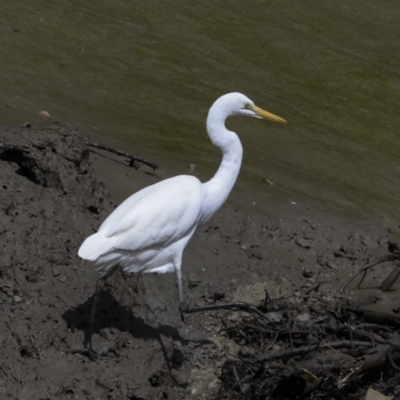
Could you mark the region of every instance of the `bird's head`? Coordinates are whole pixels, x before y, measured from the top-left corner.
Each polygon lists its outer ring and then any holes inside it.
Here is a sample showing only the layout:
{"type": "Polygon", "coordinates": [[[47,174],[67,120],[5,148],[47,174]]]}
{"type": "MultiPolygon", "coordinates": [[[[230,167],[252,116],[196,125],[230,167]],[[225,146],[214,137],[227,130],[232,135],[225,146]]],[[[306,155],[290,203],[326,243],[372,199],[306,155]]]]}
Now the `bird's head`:
{"type": "Polygon", "coordinates": [[[216,108],[220,111],[220,115],[225,117],[234,116],[245,116],[250,117],[261,118],[281,123],[287,123],[287,121],[282,118],[260,108],[255,105],[253,101],[246,96],[240,93],[235,92],[224,95],[217,99],[212,108],[216,108]]]}

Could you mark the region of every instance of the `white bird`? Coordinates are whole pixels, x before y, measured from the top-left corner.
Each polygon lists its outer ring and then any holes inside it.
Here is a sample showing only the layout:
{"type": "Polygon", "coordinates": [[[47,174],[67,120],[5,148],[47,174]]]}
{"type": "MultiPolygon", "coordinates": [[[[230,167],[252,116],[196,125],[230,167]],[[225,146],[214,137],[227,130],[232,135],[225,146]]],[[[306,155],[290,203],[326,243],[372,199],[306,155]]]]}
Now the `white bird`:
{"type": "Polygon", "coordinates": [[[120,268],[126,273],[159,273],[176,272],[179,294],[180,308],[182,312],[188,311],[184,301],[181,266],[183,251],[198,226],[209,220],[225,202],[235,183],[241,167],[243,150],[241,143],[237,135],[225,127],[225,120],[231,116],[242,116],[262,118],[286,124],[285,120],[258,107],[247,97],[240,93],[230,93],[218,98],[209,110],[206,125],[208,134],[213,144],[221,149],[223,155],[221,165],[212,179],[203,183],[194,176],[182,175],[167,179],[147,187],[132,195],[107,217],[97,232],[85,240],[78,251],[80,257],[91,262],[97,269],[106,272],[97,282],[92,311],[90,333],[82,350],[75,350],[75,352],[86,354],[92,359],[97,359],[91,345],[91,338],[98,294],[105,281],[116,269],[120,268]]]}

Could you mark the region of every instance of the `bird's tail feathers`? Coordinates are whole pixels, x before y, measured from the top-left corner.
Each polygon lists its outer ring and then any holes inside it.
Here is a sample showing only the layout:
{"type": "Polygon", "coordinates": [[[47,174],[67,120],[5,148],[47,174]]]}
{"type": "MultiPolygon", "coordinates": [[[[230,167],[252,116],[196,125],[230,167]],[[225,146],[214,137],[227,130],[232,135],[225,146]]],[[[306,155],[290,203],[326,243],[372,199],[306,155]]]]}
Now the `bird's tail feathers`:
{"type": "Polygon", "coordinates": [[[95,234],[88,237],[82,244],[78,251],[78,255],[82,258],[91,261],[95,261],[103,254],[110,250],[111,246],[110,239],[104,236],[98,232],[95,234]]]}

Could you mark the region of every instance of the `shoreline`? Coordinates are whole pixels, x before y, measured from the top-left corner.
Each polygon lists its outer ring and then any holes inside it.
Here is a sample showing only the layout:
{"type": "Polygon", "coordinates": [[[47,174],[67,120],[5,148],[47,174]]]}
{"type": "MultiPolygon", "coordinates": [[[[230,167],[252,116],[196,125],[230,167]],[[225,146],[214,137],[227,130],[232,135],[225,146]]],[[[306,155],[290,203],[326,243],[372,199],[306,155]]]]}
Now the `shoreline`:
{"type": "MultiPolygon", "coordinates": [[[[239,352],[239,347],[222,333],[221,318],[235,319],[231,312],[214,312],[185,317],[184,323],[178,310],[178,296],[174,275],[128,276],[118,273],[110,279],[101,295],[93,346],[101,353],[111,346],[116,352],[103,357],[102,364],[92,363],[82,356],[72,355],[70,351],[80,346],[86,330],[97,273],[78,259],[76,252],[84,238],[94,231],[118,202],[139,189],[156,181],[155,177],[88,151],[85,145],[87,138],[71,127],[56,123],[28,128],[1,128],[0,162],[2,181],[2,232],[3,256],[0,262],[3,321],[0,331],[4,352],[1,393],[11,399],[68,398],[94,399],[99,397],[156,399],[164,397],[176,399],[213,397],[220,386],[221,369],[230,354],[239,352]],[[170,374],[181,386],[174,384],[170,374]]],[[[387,254],[387,242],[396,240],[397,232],[391,233],[385,224],[347,222],[311,209],[301,215],[282,209],[269,217],[237,208],[236,198],[229,202],[207,223],[197,231],[185,251],[182,268],[186,295],[192,304],[198,305],[218,299],[260,303],[266,288],[273,299],[302,291],[321,281],[321,293],[333,297],[348,276],[371,259],[387,254]]],[[[387,294],[374,289],[345,292],[347,298],[371,304],[378,310],[397,308],[400,304],[400,282],[387,294]]],[[[383,265],[367,276],[364,287],[369,287],[387,276],[393,265],[383,265]]]]}

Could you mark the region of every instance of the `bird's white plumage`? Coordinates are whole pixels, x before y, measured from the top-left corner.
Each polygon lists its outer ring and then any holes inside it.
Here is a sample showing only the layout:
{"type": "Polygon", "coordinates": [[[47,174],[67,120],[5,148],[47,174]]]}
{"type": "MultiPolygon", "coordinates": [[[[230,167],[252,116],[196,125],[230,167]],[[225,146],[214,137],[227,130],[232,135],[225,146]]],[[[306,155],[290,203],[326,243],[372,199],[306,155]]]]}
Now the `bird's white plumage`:
{"type": "Polygon", "coordinates": [[[138,272],[144,269],[154,269],[172,262],[173,253],[164,250],[174,243],[181,243],[184,238],[192,235],[201,215],[204,195],[204,190],[200,181],[195,177],[182,175],[159,182],[136,193],[124,201],[103,223],[97,233],[86,239],[79,250],[79,256],[88,260],[97,262],[99,269],[108,269],[114,265],[110,260],[115,261],[115,255],[109,253],[118,253],[122,258],[131,257],[131,265],[123,266],[126,272],[138,272]],[[157,253],[164,253],[163,258],[157,253]],[[148,264],[147,268],[142,263],[148,264]]]}
{"type": "Polygon", "coordinates": [[[155,272],[162,273],[178,270],[178,283],[181,282],[180,270],[183,251],[198,225],[209,219],[223,204],[231,191],[239,172],[242,159],[242,146],[236,134],[226,129],[225,124],[226,117],[237,115],[273,119],[279,122],[285,121],[254,106],[252,101],[240,93],[231,93],[218,98],[209,111],[207,119],[207,131],[212,142],[222,150],[223,158],[219,169],[210,181],[203,183],[193,176],[182,175],[159,182],[136,193],[123,202],[103,223],[97,233],[87,238],[81,246],[78,253],[81,258],[91,261],[101,270],[108,271],[117,264],[126,272],[155,272]]]}

